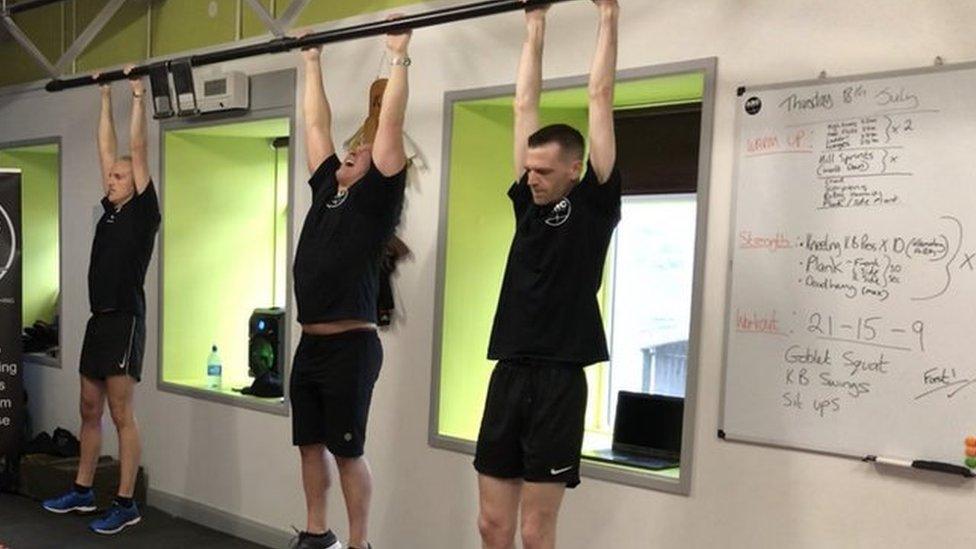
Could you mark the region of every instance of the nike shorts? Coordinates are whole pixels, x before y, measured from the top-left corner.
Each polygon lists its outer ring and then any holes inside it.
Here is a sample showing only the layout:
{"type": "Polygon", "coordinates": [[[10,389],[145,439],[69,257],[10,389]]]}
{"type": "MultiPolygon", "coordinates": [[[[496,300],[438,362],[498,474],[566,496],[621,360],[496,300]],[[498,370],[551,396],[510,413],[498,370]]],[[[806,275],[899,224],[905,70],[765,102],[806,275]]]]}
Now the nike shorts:
{"type": "Polygon", "coordinates": [[[487,476],[508,479],[520,478],[528,482],[542,482],[563,483],[571,489],[578,485],[587,398],[587,384],[584,369],[581,365],[535,360],[500,360],[492,374],[478,439],[474,466],[478,472],[487,476]]]}
{"type": "Polygon", "coordinates": [[[137,382],[141,380],[142,366],[146,333],[145,320],[142,316],[126,312],[115,311],[93,314],[87,324],[80,361],[80,373],[90,379],[103,380],[111,376],[128,375],[134,378],[137,382]]]}

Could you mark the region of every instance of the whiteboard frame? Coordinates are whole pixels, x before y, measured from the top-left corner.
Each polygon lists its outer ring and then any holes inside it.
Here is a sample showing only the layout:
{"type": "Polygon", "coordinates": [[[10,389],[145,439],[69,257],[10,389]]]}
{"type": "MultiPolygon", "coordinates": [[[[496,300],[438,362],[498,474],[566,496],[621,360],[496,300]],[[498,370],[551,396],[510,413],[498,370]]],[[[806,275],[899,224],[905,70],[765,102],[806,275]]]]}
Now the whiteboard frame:
{"type": "Polygon", "coordinates": [[[848,82],[880,79],[976,69],[976,61],[867,73],[863,73],[827,78],[818,78],[752,86],[740,86],[736,87],[733,156],[733,163],[730,222],[727,245],[728,255],[723,334],[722,373],[722,386],[720,394],[719,407],[718,437],[724,441],[748,443],[772,448],[792,450],[837,457],[863,459],[863,456],[817,446],[796,446],[781,442],[745,435],[738,435],[725,430],[725,411],[729,371],[729,335],[732,324],[729,320],[732,306],[732,286],[738,199],[741,135],[739,131],[743,111],[742,106],[743,99],[748,93],[825,84],[836,84],[848,82]]]}

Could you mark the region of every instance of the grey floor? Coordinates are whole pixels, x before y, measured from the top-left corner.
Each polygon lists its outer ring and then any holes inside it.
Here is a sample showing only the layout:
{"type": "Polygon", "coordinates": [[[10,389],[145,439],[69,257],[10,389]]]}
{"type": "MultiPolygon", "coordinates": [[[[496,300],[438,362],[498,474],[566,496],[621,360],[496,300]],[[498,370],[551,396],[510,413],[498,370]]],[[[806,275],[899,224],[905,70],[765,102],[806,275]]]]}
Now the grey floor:
{"type": "Polygon", "coordinates": [[[87,524],[97,516],[55,515],[43,510],[37,502],[21,497],[8,494],[0,494],[0,546],[5,545],[11,549],[115,548],[180,548],[257,549],[264,547],[174,517],[156,509],[146,508],[142,510],[142,522],[114,536],[101,536],[87,531],[87,524]]]}

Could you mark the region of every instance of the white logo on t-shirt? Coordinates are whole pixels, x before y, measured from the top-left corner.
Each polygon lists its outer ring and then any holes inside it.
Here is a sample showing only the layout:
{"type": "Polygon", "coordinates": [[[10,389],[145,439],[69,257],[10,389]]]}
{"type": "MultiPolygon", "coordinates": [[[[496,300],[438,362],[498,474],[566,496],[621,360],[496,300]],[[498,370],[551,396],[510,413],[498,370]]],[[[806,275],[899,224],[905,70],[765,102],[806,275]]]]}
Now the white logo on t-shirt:
{"type": "Polygon", "coordinates": [[[340,207],[344,203],[348,196],[348,191],[345,189],[340,189],[335,196],[328,201],[326,205],[328,209],[334,209],[340,207]]]}
{"type": "Polygon", "coordinates": [[[567,196],[555,205],[545,221],[546,224],[552,227],[557,227],[562,225],[570,218],[572,211],[572,206],[567,196]]]}

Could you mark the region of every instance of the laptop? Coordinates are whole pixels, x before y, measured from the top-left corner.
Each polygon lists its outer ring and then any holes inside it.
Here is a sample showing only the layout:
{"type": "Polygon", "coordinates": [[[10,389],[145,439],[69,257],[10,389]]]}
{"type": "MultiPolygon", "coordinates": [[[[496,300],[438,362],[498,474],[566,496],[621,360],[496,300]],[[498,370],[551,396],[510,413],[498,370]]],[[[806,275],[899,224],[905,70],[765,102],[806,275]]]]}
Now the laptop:
{"type": "Polygon", "coordinates": [[[612,444],[611,448],[584,452],[584,457],[598,461],[620,464],[654,470],[660,470],[679,466],[683,419],[683,398],[621,391],[618,394],[612,444]]]}

